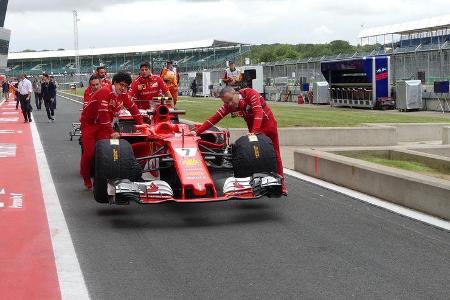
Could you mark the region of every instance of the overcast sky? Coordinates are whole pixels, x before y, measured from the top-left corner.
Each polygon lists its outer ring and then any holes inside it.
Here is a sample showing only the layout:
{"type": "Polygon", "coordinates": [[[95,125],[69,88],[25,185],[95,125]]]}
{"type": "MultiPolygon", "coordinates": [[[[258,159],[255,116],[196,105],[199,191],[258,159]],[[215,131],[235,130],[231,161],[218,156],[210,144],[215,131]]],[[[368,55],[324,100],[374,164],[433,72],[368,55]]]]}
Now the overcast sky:
{"type": "Polygon", "coordinates": [[[358,42],[357,36],[362,26],[367,27],[379,26],[450,14],[450,5],[448,0],[376,0],[314,0],[310,1],[292,0],[150,0],[146,1],[118,0],[10,0],[6,20],[5,27],[12,30],[10,51],[20,51],[24,49],[73,49],[73,27],[72,10],[77,8],[79,16],[79,34],[80,48],[94,48],[190,41],[206,39],[219,39],[252,43],[257,44],[279,42],[284,43],[327,42],[337,39],[343,39],[355,44],[358,42]]]}

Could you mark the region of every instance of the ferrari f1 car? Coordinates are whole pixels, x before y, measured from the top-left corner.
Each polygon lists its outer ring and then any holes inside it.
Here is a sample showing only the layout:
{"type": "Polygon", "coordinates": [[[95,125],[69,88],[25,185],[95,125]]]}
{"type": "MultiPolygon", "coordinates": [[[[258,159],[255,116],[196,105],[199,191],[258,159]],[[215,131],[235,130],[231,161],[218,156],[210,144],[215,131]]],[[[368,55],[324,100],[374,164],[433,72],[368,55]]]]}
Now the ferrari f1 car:
{"type": "Polygon", "coordinates": [[[121,133],[121,140],[102,140],[97,142],[93,169],[94,185],[94,197],[97,202],[123,205],[134,201],[140,204],[149,204],[169,201],[184,202],[208,202],[235,199],[252,199],[264,196],[279,198],[282,194],[282,179],[276,172],[275,153],[270,139],[263,135],[253,135],[241,137],[233,146],[229,142],[229,132],[214,127],[199,136],[189,135],[194,126],[180,122],[178,116],[186,113],[164,103],[170,98],[157,98],[157,104],[153,108],[142,112],[146,125],[136,125],[131,115],[126,112],[122,112],[114,128],[121,133]]]}

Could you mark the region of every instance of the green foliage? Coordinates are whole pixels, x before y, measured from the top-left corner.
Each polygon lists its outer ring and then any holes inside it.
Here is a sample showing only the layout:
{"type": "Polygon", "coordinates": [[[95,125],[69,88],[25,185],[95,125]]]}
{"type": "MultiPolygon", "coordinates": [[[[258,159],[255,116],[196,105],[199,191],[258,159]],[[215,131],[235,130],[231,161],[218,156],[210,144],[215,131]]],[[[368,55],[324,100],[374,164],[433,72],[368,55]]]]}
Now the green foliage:
{"type": "Polygon", "coordinates": [[[296,59],[302,59],[312,57],[330,56],[340,54],[350,54],[356,52],[369,52],[376,48],[378,48],[382,45],[367,45],[363,46],[359,45],[355,46],[346,41],[340,40],[336,40],[325,44],[267,44],[256,46],[251,50],[250,57],[253,63],[280,61],[296,59]]]}

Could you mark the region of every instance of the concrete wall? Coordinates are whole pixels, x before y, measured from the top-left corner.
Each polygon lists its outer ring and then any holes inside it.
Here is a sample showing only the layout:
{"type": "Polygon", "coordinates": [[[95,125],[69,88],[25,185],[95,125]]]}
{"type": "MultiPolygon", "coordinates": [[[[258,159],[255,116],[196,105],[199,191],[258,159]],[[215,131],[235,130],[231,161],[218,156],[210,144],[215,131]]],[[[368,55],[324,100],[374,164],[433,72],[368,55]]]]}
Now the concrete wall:
{"type": "Polygon", "coordinates": [[[450,126],[447,126],[442,128],[442,143],[445,144],[450,144],[450,126]]]}
{"type": "Polygon", "coordinates": [[[413,148],[408,148],[416,152],[426,153],[441,156],[450,158],[450,146],[448,145],[441,145],[433,147],[413,148]]]}
{"type": "Polygon", "coordinates": [[[416,174],[412,172],[394,169],[340,156],[330,153],[312,150],[296,150],[294,154],[294,160],[295,170],[303,173],[312,176],[343,186],[407,207],[429,214],[449,220],[450,220],[450,185],[447,181],[416,174]]]}
{"type": "MultiPolygon", "coordinates": [[[[324,147],[347,146],[392,146],[404,142],[411,142],[434,141],[445,139],[445,133],[450,144],[450,127],[448,123],[425,124],[419,123],[411,123],[407,124],[399,123],[387,124],[365,124],[365,127],[305,127],[279,128],[279,137],[281,146],[307,146],[324,147]],[[446,125],[449,129],[443,130],[446,125]]],[[[246,128],[229,128],[231,140],[233,142],[249,132],[246,128]]],[[[182,120],[183,122],[194,123],[186,120],[182,120]]]]}
{"type": "Polygon", "coordinates": [[[385,124],[366,124],[369,126],[376,126],[374,127],[383,126],[394,126],[397,130],[397,136],[398,142],[413,142],[430,141],[434,141],[441,140],[443,132],[443,127],[448,126],[448,123],[436,123],[432,124],[414,123],[387,123],[385,124]]]}
{"type": "MultiPolygon", "coordinates": [[[[388,146],[397,144],[397,138],[396,129],[393,127],[384,126],[386,127],[372,127],[338,128],[279,128],[279,137],[281,146],[388,146]]],[[[234,141],[241,136],[247,134],[247,129],[230,129],[231,140],[234,141]]]]}
{"type": "MultiPolygon", "coordinates": [[[[447,123],[426,124],[418,123],[411,123],[407,124],[399,123],[393,124],[366,124],[368,127],[347,127],[327,128],[323,127],[293,128],[279,128],[280,146],[324,146],[328,147],[339,146],[387,146],[396,145],[399,143],[410,142],[437,141],[445,138],[450,145],[450,128],[447,123]],[[448,129],[443,130],[447,125],[448,129]]],[[[234,141],[241,136],[247,134],[247,129],[230,129],[231,139],[234,141]]]]}

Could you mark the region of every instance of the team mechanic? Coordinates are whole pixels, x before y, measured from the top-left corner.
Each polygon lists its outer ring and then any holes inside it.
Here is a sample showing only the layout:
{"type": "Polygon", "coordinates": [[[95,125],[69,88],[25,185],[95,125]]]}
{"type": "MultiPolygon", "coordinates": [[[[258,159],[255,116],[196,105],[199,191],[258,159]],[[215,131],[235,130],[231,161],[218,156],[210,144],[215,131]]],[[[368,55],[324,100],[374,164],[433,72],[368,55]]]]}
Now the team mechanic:
{"type": "MultiPolygon", "coordinates": [[[[86,89],[84,93],[83,100],[83,109],[86,107],[91,100],[95,92],[99,90],[102,86],[101,80],[98,76],[98,75],[95,74],[91,76],[89,80],[89,85],[86,89]]],[[[107,86],[109,85],[105,85],[103,86],[107,86]]]]}
{"type": "Polygon", "coordinates": [[[100,78],[100,82],[102,86],[107,86],[111,85],[111,82],[107,76],[107,71],[105,67],[104,66],[100,66],[96,68],[95,76],[96,75],[100,78]]]}
{"type": "Polygon", "coordinates": [[[152,100],[154,97],[158,97],[162,95],[166,97],[172,97],[170,92],[168,88],[164,82],[161,77],[152,74],[152,71],[149,62],[145,62],[140,65],[140,69],[139,76],[132,82],[130,92],[129,90],[129,95],[131,98],[137,105],[139,109],[149,109],[151,106],[152,100]]]}
{"type": "Polygon", "coordinates": [[[217,123],[227,115],[230,113],[239,112],[242,114],[247,124],[250,134],[257,134],[262,133],[269,137],[272,141],[276,155],[277,167],[278,174],[283,177],[283,192],[287,194],[284,178],[283,168],[279,145],[279,141],[277,127],[277,123],[273,114],[270,108],[266,103],[262,96],[254,89],[247,88],[237,91],[231,86],[227,86],[220,91],[220,97],[224,103],[222,107],[212,116],[200,126],[195,129],[192,134],[195,135],[199,135],[217,123]]]}
{"type": "Polygon", "coordinates": [[[142,125],[143,119],[136,105],[129,97],[127,92],[132,80],[129,74],[123,72],[119,72],[113,76],[112,85],[103,87],[94,94],[88,104],[83,110],[80,120],[82,129],[82,139],[83,151],[80,163],[80,174],[83,178],[85,187],[89,189],[93,187],[90,176],[90,172],[95,149],[95,145],[98,140],[105,139],[116,139],[120,137],[119,133],[114,131],[112,125],[113,118],[117,116],[121,109],[124,107],[132,114],[137,124],[142,125]]]}

